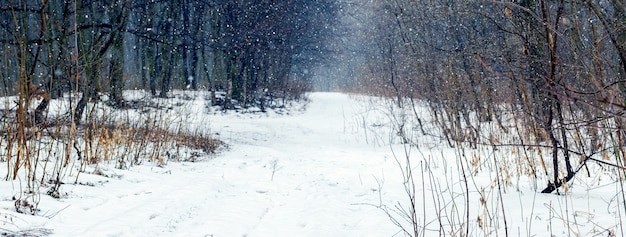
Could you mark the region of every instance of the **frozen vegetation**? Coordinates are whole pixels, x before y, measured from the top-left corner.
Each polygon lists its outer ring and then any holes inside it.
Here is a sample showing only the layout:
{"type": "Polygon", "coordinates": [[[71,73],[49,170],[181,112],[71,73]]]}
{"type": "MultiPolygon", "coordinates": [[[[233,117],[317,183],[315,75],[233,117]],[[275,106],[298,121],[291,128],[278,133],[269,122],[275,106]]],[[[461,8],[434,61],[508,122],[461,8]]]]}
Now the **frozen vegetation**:
{"type": "MultiPolygon", "coordinates": [[[[263,113],[252,110],[234,112],[208,106],[208,94],[196,92],[175,92],[176,97],[159,101],[157,108],[130,109],[123,111],[108,111],[111,117],[134,121],[161,116],[171,131],[193,131],[225,142],[214,154],[184,144],[161,144],[148,138],[145,147],[132,146],[127,152],[140,154],[139,162],[128,161],[126,166],[119,166],[122,146],[107,150],[112,155],[94,164],[83,164],[72,152],[71,162],[62,171],[56,197],[49,193],[57,163],[64,156],[48,155],[44,151],[52,149],[51,154],[61,154],[63,148],[46,139],[40,140],[37,178],[45,178],[46,182],[34,182],[37,187],[27,193],[24,167],[15,178],[0,182],[0,233],[9,236],[362,236],[398,236],[418,234],[422,236],[495,236],[621,236],[624,211],[623,186],[610,167],[590,164],[591,176],[579,175],[564,188],[560,195],[539,193],[546,181],[524,174],[523,163],[507,157],[514,149],[494,151],[488,148],[451,149],[444,140],[423,135],[416,144],[407,144],[399,132],[398,121],[406,111],[399,110],[381,98],[333,93],[311,93],[306,100],[263,113]],[[154,149],[165,155],[149,156],[154,149]],[[35,207],[32,211],[24,202],[35,207]]],[[[96,142],[103,151],[94,156],[105,156],[105,139],[96,142]]],[[[82,147],[85,143],[82,135],[75,139],[82,147]]],[[[0,175],[5,178],[8,169],[1,169],[0,175]]],[[[103,112],[107,106],[94,105],[103,112]]],[[[403,133],[418,133],[410,128],[403,133]]],[[[133,91],[128,97],[142,95],[133,91]]]]}

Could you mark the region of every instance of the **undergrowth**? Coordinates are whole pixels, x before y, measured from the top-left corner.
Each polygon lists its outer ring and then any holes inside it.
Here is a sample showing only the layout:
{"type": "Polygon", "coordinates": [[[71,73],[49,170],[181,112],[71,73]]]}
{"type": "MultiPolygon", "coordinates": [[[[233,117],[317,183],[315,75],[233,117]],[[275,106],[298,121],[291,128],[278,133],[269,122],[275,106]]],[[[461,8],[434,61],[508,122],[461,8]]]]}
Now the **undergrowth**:
{"type": "MultiPolygon", "coordinates": [[[[13,197],[16,212],[31,215],[38,215],[41,195],[47,195],[57,198],[63,198],[64,193],[62,189],[65,184],[80,184],[80,174],[86,172],[97,174],[100,166],[112,166],[118,169],[128,169],[138,165],[166,166],[170,162],[194,162],[213,155],[226,146],[222,141],[215,139],[202,121],[194,121],[199,117],[193,107],[192,100],[180,100],[176,97],[167,99],[145,99],[149,103],[133,103],[133,107],[121,108],[108,107],[105,102],[89,104],[83,123],[77,126],[70,114],[59,114],[53,109],[46,112],[47,117],[42,122],[35,124],[27,124],[24,120],[28,118],[28,110],[17,109],[12,103],[17,97],[3,97],[5,107],[0,126],[2,133],[0,144],[3,152],[0,156],[0,164],[4,164],[6,170],[4,180],[19,184],[19,191],[13,197]]],[[[67,108],[75,105],[74,96],[69,96],[51,101],[52,108],[67,108]]],[[[11,236],[17,233],[7,233],[11,236]]]]}
{"type": "MultiPolygon", "coordinates": [[[[618,142],[611,141],[609,133],[595,135],[594,139],[602,139],[604,147],[600,147],[593,157],[579,156],[579,175],[558,187],[556,194],[542,194],[543,186],[553,178],[549,169],[551,160],[543,158],[550,155],[550,146],[524,145],[525,138],[516,136],[518,130],[527,129],[512,119],[502,125],[483,122],[481,130],[466,129],[458,132],[469,136],[478,137],[485,142],[451,139],[444,134],[446,127],[418,103],[399,108],[395,101],[369,97],[358,97],[366,106],[363,117],[357,120],[365,138],[373,145],[388,145],[392,152],[395,169],[394,184],[377,176],[379,202],[371,205],[382,211],[404,236],[534,236],[541,233],[551,236],[618,236],[623,231],[624,202],[624,169],[619,162],[621,155],[618,142]],[[509,126],[510,133],[499,133],[498,129],[489,126],[509,126]],[[388,134],[387,141],[379,134],[388,134]],[[388,188],[395,191],[381,191],[388,188]]],[[[588,134],[571,134],[573,140],[584,142],[588,134]]]]}

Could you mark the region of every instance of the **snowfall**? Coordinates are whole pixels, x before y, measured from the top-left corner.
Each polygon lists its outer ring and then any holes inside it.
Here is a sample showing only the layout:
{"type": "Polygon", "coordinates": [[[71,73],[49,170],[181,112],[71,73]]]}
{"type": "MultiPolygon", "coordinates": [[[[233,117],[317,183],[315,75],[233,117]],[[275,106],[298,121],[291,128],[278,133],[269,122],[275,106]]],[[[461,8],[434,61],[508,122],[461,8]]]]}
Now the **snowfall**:
{"type": "MultiPolygon", "coordinates": [[[[20,181],[0,181],[0,236],[216,236],[405,236],[403,228],[412,234],[413,228],[404,215],[414,198],[417,233],[424,236],[456,235],[485,236],[623,236],[624,209],[620,183],[604,168],[590,165],[595,174],[579,176],[562,195],[538,193],[547,183],[522,176],[514,176],[501,183],[493,159],[486,159],[483,168],[473,170],[467,163],[459,162],[459,153],[438,138],[428,137],[420,139],[420,144],[409,147],[398,139],[389,110],[375,98],[337,93],[310,93],[307,102],[300,102],[288,110],[250,113],[213,111],[207,109],[203,96],[190,101],[177,112],[195,126],[228,144],[216,154],[204,155],[193,162],[169,162],[164,166],[147,163],[121,170],[102,163],[99,168],[108,175],[80,174],[79,184],[67,183],[61,186],[61,198],[56,199],[42,193],[38,212],[34,215],[16,213],[13,199],[20,191],[20,181]],[[406,156],[410,157],[413,183],[405,183],[406,156]],[[465,165],[465,175],[458,165],[465,165]]],[[[6,177],[6,169],[0,169],[0,177],[6,177]]]]}

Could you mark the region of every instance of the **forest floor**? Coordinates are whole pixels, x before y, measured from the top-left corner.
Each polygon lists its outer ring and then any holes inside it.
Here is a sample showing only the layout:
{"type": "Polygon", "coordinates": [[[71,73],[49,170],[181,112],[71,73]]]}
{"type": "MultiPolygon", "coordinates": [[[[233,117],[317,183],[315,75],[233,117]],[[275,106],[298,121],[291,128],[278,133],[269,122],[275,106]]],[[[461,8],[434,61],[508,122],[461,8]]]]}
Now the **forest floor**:
{"type": "MultiPolygon", "coordinates": [[[[196,125],[228,144],[228,148],[214,155],[201,157],[193,162],[169,162],[164,166],[148,163],[123,170],[114,168],[114,164],[101,164],[99,174],[80,174],[80,183],[62,185],[60,200],[42,194],[37,215],[16,214],[12,199],[21,187],[18,181],[0,181],[0,235],[102,236],[403,236],[402,230],[390,220],[390,216],[409,230],[413,227],[403,219],[402,212],[410,206],[401,170],[405,146],[397,143],[392,124],[384,111],[376,109],[367,98],[336,93],[314,93],[309,95],[310,102],[288,111],[271,111],[267,113],[246,113],[207,111],[202,101],[189,105],[190,116],[202,116],[196,125]]],[[[545,236],[549,233],[558,236],[607,236],[624,234],[620,225],[624,218],[622,199],[615,194],[619,184],[607,176],[601,176],[602,180],[577,180],[567,195],[539,194],[536,185],[526,177],[512,178],[499,189],[494,179],[495,171],[486,168],[465,179],[458,167],[455,152],[440,141],[432,139],[411,154],[415,180],[416,216],[419,234],[428,236],[451,235],[481,235],[545,236]]],[[[1,169],[0,177],[5,177],[7,170],[1,169]]]]}

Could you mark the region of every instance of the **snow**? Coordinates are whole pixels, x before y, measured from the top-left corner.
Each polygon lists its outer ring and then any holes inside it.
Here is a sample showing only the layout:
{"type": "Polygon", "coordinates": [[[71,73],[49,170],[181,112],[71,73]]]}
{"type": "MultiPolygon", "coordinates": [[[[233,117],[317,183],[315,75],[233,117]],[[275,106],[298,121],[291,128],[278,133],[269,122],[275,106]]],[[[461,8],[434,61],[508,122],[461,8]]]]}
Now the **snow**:
{"type": "MultiPolygon", "coordinates": [[[[62,198],[54,199],[47,195],[41,195],[38,214],[33,216],[15,213],[12,198],[19,193],[19,181],[0,181],[0,230],[26,233],[49,232],[51,236],[402,236],[402,232],[382,209],[409,206],[400,169],[393,155],[402,153],[403,145],[393,143],[393,127],[384,111],[377,109],[364,97],[335,93],[312,93],[305,109],[285,112],[245,113],[207,111],[202,100],[192,101],[185,109],[184,117],[196,123],[191,125],[214,134],[230,147],[214,156],[203,157],[196,162],[168,162],[164,167],[148,164],[131,167],[127,170],[114,169],[114,164],[89,168],[99,170],[100,175],[80,173],[79,184],[62,184],[62,198]]],[[[461,234],[457,232],[466,219],[464,210],[469,210],[469,232],[471,236],[505,234],[499,193],[494,181],[494,171],[486,170],[468,178],[469,192],[465,191],[462,174],[457,169],[456,153],[441,142],[431,139],[429,146],[420,146],[420,153],[413,149],[414,160],[411,165],[414,169],[416,181],[416,208],[419,221],[427,224],[426,236],[440,236],[438,220],[443,220],[444,235],[461,234]],[[479,216],[488,227],[479,227],[479,216]]],[[[523,236],[541,236],[552,233],[558,236],[570,233],[607,236],[606,228],[619,235],[624,208],[618,195],[619,184],[606,175],[602,186],[595,185],[592,179],[580,179],[568,195],[540,194],[534,190],[533,182],[523,176],[504,186],[505,191],[502,195],[509,234],[523,236]]]]}

